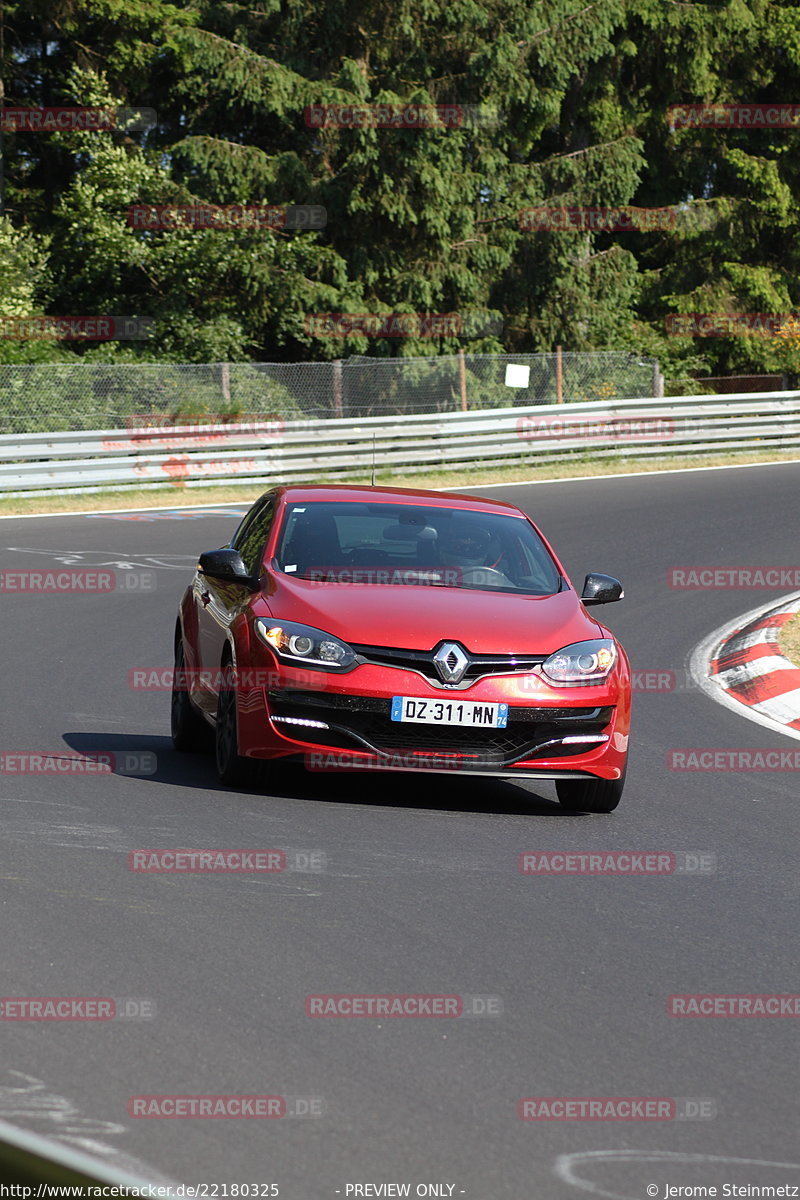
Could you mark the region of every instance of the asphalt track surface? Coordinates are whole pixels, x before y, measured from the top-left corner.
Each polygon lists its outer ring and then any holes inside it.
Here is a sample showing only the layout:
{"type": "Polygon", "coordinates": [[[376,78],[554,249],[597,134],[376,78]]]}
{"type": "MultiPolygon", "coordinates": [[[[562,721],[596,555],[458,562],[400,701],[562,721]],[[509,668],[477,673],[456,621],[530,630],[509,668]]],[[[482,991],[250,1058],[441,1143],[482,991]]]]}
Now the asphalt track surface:
{"type": "Polygon", "coordinates": [[[622,577],[627,599],[602,611],[639,670],[675,671],[678,688],[635,696],[631,767],[622,804],[612,816],[570,815],[559,809],[551,787],[469,779],[300,774],[277,795],[216,789],[210,760],[176,755],[168,742],[168,694],[130,689],[129,668],[169,664],[176,605],[199,552],[226,542],[239,519],[230,510],[179,520],[168,515],[51,517],[0,521],[0,570],[121,563],[120,573],[153,567],[159,586],[146,594],[3,596],[3,752],[155,752],[158,770],[149,776],[0,776],[3,995],[146,997],[156,1006],[154,1019],[97,1023],[1,1022],[0,1118],[184,1183],[277,1182],[284,1200],[344,1198],[348,1184],[445,1184],[469,1200],[522,1200],[590,1194],[639,1199],[649,1185],[800,1185],[797,1150],[797,1024],[790,1019],[677,1019],[666,1014],[671,993],[795,993],[797,988],[798,775],[784,772],[674,772],[666,764],[671,747],[794,748],[794,742],[741,718],[683,682],[686,659],[704,634],[779,591],[677,591],[666,583],[671,566],[790,566],[798,562],[793,526],[800,465],[775,466],[486,489],[528,510],[552,540],[577,585],[588,569],[622,577]],[[323,851],[324,873],[192,876],[134,874],[127,867],[127,852],[138,847],[278,847],[323,851]],[[326,1114],[314,1120],[137,1120],[127,1116],[128,1097],[143,1094],[270,1094],[324,1098],[326,1114]],[[516,856],[531,851],[699,851],[717,856],[713,874],[639,878],[521,875],[516,856]],[[502,997],[502,1016],[447,1019],[309,1019],[303,999],[310,993],[439,993],[502,997]],[[516,1102],[524,1096],[705,1098],[714,1101],[714,1119],[659,1122],[521,1121],[516,1102]]]}

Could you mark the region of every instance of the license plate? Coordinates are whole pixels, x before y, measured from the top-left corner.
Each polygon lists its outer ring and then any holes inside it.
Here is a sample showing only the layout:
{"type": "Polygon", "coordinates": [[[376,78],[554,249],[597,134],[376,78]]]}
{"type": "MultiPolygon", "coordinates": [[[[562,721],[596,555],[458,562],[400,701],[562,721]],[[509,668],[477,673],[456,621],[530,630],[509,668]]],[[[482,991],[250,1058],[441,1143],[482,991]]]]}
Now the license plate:
{"type": "Polygon", "coordinates": [[[488,704],[476,702],[456,701],[438,701],[409,697],[397,696],[392,699],[391,720],[399,722],[421,723],[441,725],[469,726],[491,728],[506,728],[508,715],[508,705],[501,703],[488,704]]]}

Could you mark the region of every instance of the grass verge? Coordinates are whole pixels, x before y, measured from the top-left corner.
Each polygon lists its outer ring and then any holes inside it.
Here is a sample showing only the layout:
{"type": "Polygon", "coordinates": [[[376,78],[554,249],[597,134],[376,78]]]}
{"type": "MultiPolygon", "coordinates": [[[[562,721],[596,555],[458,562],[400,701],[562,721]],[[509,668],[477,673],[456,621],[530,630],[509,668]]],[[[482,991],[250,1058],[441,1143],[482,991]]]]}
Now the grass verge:
{"type": "Polygon", "coordinates": [[[800,614],[796,614],[782,627],[779,637],[779,644],[780,652],[795,665],[800,666],[800,614]]]}

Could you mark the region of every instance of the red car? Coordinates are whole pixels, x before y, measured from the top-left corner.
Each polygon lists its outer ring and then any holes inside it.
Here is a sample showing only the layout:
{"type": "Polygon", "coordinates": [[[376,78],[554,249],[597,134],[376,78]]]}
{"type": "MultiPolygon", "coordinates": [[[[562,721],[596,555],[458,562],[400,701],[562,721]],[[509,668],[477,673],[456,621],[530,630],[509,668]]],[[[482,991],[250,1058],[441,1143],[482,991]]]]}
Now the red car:
{"type": "Polygon", "coordinates": [[[177,750],[201,749],[214,728],[218,777],[225,784],[243,783],[256,760],[302,761],[310,770],[367,769],[483,774],[511,779],[554,779],[560,804],[573,811],[608,812],[617,807],[624,784],[630,720],[630,668],[623,647],[586,608],[622,598],[622,584],[607,575],[588,574],[579,597],[549,544],[523,512],[511,504],[463,495],[386,488],[316,485],[277,487],[263,494],[243,519],[229,546],[201,554],[194,580],[183,595],[175,631],[175,678],[172,701],[172,737],[177,750]]]}

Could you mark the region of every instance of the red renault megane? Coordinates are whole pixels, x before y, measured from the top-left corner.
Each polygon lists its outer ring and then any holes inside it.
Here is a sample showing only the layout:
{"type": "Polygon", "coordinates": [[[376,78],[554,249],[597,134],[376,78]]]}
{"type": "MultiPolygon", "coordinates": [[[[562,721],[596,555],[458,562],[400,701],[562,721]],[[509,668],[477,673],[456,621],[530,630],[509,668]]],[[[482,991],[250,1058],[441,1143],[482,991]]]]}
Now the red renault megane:
{"type": "Polygon", "coordinates": [[[580,597],[547,542],[524,512],[510,504],[463,495],[363,486],[297,486],[274,487],[253,504],[227,547],[203,553],[181,603],[175,631],[175,680],[172,699],[172,737],[177,750],[201,749],[214,728],[218,777],[224,784],[242,783],[256,760],[302,761],[311,769],[395,769],[483,774],[518,780],[554,779],[560,803],[573,811],[610,812],[618,805],[624,784],[630,720],[630,668],[623,648],[587,608],[622,598],[621,583],[607,575],[587,574],[580,597]]]}

